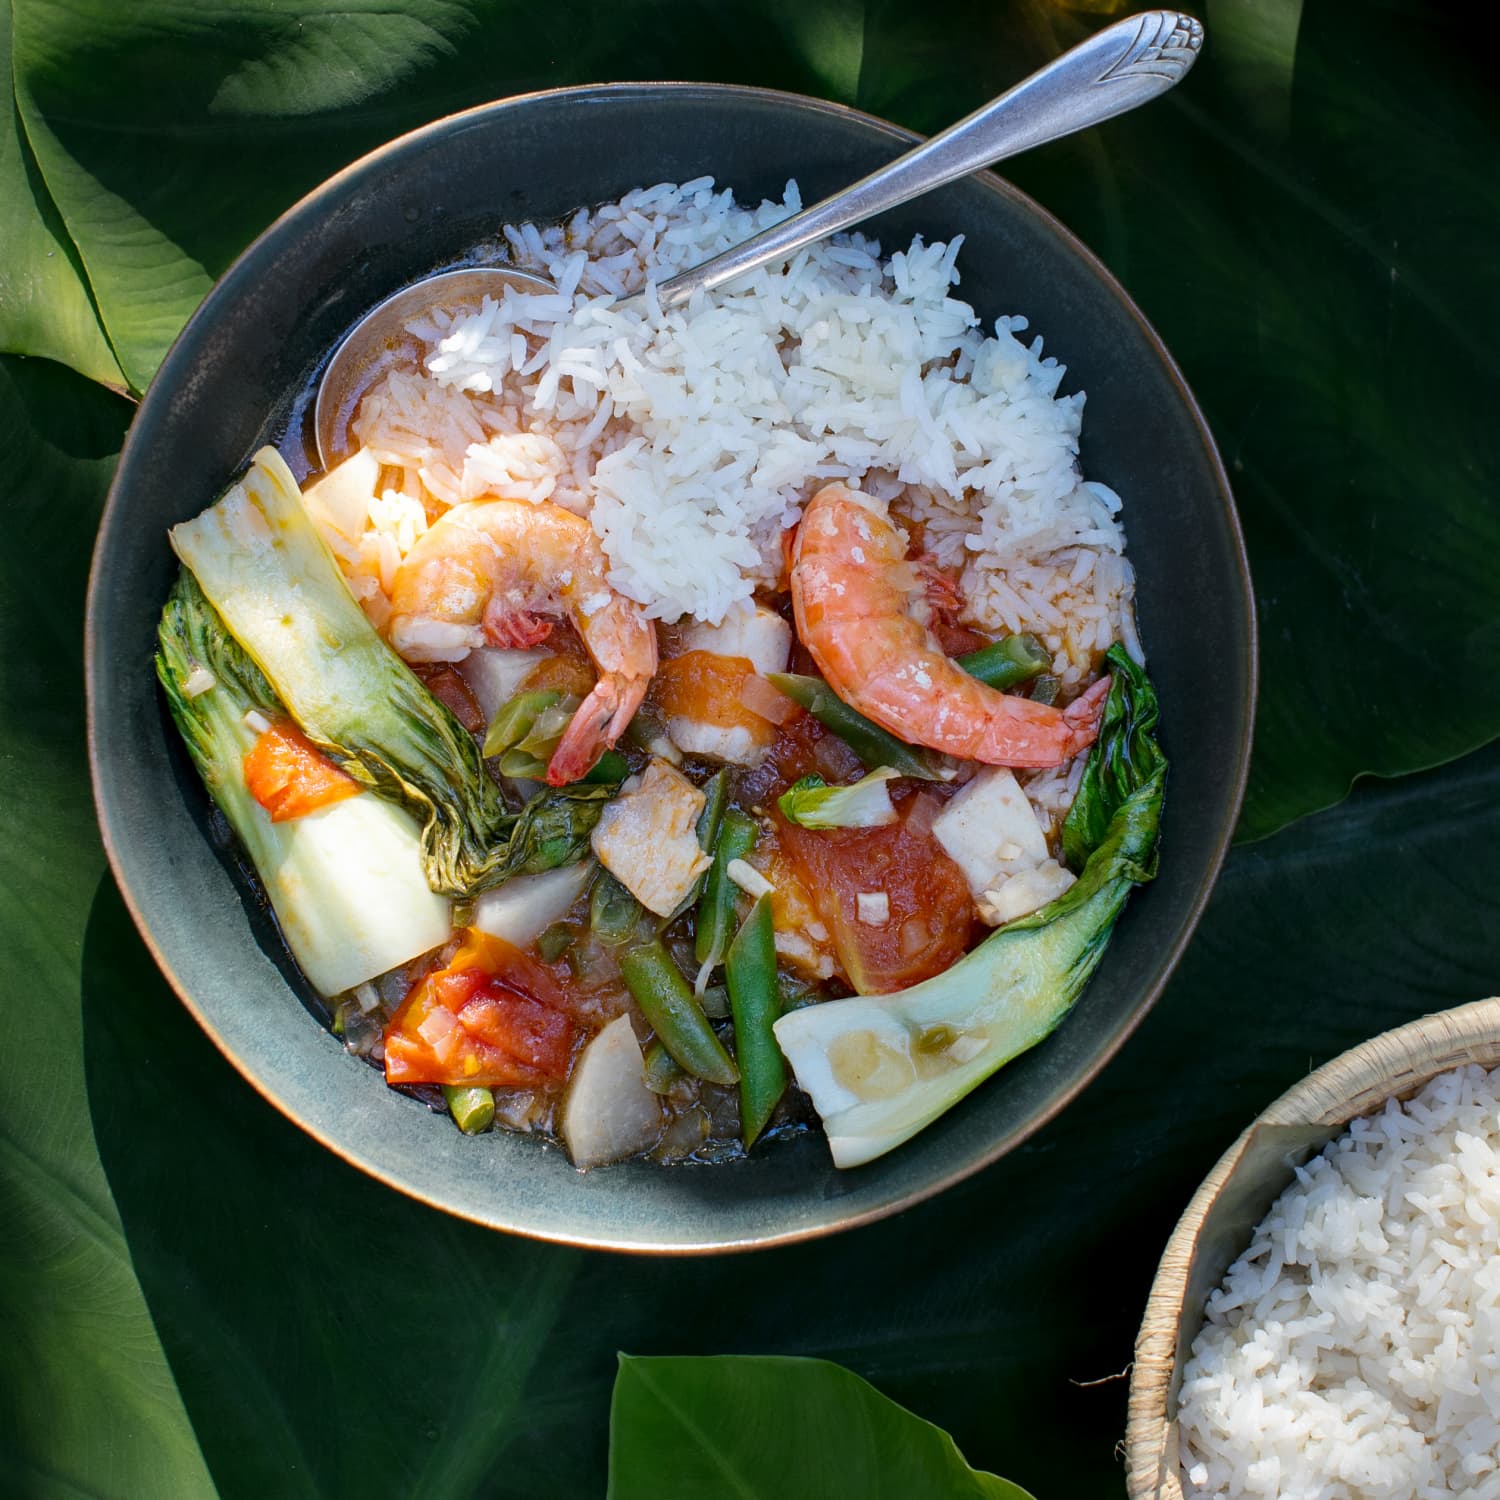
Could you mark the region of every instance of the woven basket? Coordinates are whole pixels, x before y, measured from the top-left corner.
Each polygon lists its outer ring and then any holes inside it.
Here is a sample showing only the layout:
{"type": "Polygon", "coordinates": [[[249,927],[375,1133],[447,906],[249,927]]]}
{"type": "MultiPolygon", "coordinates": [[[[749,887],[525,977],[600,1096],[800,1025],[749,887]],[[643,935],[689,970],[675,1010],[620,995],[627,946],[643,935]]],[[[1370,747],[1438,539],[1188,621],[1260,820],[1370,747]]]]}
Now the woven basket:
{"type": "Polygon", "coordinates": [[[1436,1075],[1472,1061],[1491,1068],[1500,1063],[1500,997],[1428,1016],[1376,1037],[1333,1059],[1281,1096],[1231,1145],[1195,1194],[1166,1247],[1150,1296],[1136,1348],[1129,1393],[1127,1433],[1128,1489],[1131,1500],[1184,1500],[1175,1410],[1179,1372],[1202,1323],[1205,1300],[1249,1242],[1252,1230],[1293,1178],[1293,1168],[1319,1150],[1352,1119],[1379,1109],[1387,1099],[1408,1097],[1436,1075]]]}

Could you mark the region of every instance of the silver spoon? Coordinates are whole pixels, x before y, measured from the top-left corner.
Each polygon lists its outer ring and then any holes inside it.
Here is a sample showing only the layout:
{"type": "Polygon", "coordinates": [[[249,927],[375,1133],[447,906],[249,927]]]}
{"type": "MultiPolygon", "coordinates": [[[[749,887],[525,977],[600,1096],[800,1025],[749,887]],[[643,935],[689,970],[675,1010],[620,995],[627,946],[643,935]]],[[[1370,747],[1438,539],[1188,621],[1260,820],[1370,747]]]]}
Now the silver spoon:
{"type": "MultiPolygon", "coordinates": [[[[1096,33],[979,110],[856,183],[712,259],[659,284],[656,295],[664,310],[685,303],[699,288],[710,290],[764,265],[789,259],[798,249],[998,161],[1104,121],[1148,102],[1175,85],[1191,68],[1203,43],[1203,28],[1194,17],[1171,9],[1132,14],[1096,33]]],[[[380,303],[350,331],[331,359],[316,396],[314,423],[320,458],[325,469],[344,456],[348,423],[361,394],[409,341],[405,325],[434,306],[477,305],[486,293],[498,300],[508,288],[527,294],[554,294],[557,288],[543,276],[506,267],[466,268],[427,277],[380,303]]]]}

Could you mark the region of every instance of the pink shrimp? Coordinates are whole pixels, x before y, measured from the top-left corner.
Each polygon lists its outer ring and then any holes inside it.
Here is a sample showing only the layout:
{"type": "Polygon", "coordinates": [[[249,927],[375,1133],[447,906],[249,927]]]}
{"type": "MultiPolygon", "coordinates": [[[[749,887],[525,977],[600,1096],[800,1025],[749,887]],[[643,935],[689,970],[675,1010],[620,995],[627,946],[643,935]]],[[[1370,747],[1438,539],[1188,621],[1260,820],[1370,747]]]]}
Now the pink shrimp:
{"type": "Polygon", "coordinates": [[[595,687],[575,713],[548,764],[547,781],[556,787],[580,779],[623,733],[644,697],[658,664],[657,634],[639,606],[613,590],[607,580],[607,560],[589,522],[551,503],[491,499],[462,504],[445,513],[414,546],[395,575],[389,637],[398,653],[410,661],[452,661],[485,644],[537,644],[551,629],[539,616],[566,615],[574,624],[600,675],[595,687]]]}
{"type": "Polygon", "coordinates": [[[1063,710],[999,692],[971,677],[946,656],[928,628],[910,612],[925,590],[917,571],[906,560],[906,539],[891,521],[884,504],[836,483],[823,488],[807,506],[795,543],[790,583],[798,634],[830,685],[846,703],[906,742],[926,746],[962,758],[1015,767],[1045,767],[1061,763],[1093,743],[1108,686],[1106,677],[1063,710]]]}

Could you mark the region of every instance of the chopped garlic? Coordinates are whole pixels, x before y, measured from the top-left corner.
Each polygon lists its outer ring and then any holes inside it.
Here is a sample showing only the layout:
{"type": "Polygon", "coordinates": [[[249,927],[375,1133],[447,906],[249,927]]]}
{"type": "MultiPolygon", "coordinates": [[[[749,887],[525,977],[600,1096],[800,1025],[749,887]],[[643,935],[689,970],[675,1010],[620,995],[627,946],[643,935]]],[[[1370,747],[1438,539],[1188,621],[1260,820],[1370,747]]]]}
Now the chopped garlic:
{"type": "Polygon", "coordinates": [[[245,726],[257,734],[264,734],[272,728],[270,721],[257,710],[252,709],[246,711],[242,719],[245,726]]]}
{"type": "Polygon", "coordinates": [[[725,869],[725,873],[732,882],[742,890],[755,899],[773,892],[775,888],[769,880],[759,871],[742,859],[730,860],[725,869]]]}
{"type": "Polygon", "coordinates": [[[883,892],[861,892],[856,895],[856,905],[858,920],[863,924],[875,926],[883,926],[890,920],[889,896],[883,892]]]}
{"type": "Polygon", "coordinates": [[[210,690],[216,685],[217,679],[213,673],[202,665],[195,665],[192,671],[179,685],[183,695],[189,699],[193,699],[210,690]]]}
{"type": "Polygon", "coordinates": [[[955,1062],[961,1065],[970,1061],[982,1054],[990,1044],[986,1038],[969,1033],[965,1033],[957,1037],[947,1049],[947,1055],[955,1062]]]}
{"type": "Polygon", "coordinates": [[[380,997],[374,985],[367,981],[357,986],[353,992],[362,1012],[367,1014],[373,1011],[380,1003],[380,997]]]}

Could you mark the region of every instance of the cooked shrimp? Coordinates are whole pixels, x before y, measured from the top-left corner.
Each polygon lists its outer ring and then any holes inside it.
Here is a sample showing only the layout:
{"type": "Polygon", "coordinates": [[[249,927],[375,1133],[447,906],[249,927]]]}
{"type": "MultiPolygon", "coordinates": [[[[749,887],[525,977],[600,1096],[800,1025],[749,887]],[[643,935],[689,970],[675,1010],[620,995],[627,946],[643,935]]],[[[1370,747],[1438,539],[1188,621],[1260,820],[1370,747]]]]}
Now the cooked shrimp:
{"type": "Polygon", "coordinates": [[[479,645],[536,645],[552,628],[542,616],[565,615],[573,622],[600,675],[597,683],[573,717],[549,763],[547,782],[560,786],[579,779],[623,733],[640,704],[659,663],[655,628],[638,606],[609,587],[605,555],[589,522],[551,503],[492,499],[457,505],[435,522],[409,553],[394,577],[389,637],[396,650],[410,661],[457,660],[479,645]]]}
{"type": "Polygon", "coordinates": [[[794,546],[791,589],[799,637],[834,690],[847,703],[901,739],[959,757],[999,765],[1036,768],[1058,764],[1091,745],[1095,737],[1109,679],[1101,680],[1064,711],[999,692],[971,677],[946,656],[928,627],[912,613],[925,593],[919,574],[906,560],[906,539],[891,521],[885,504],[834,483],[821,490],[807,506],[794,546]]]}

